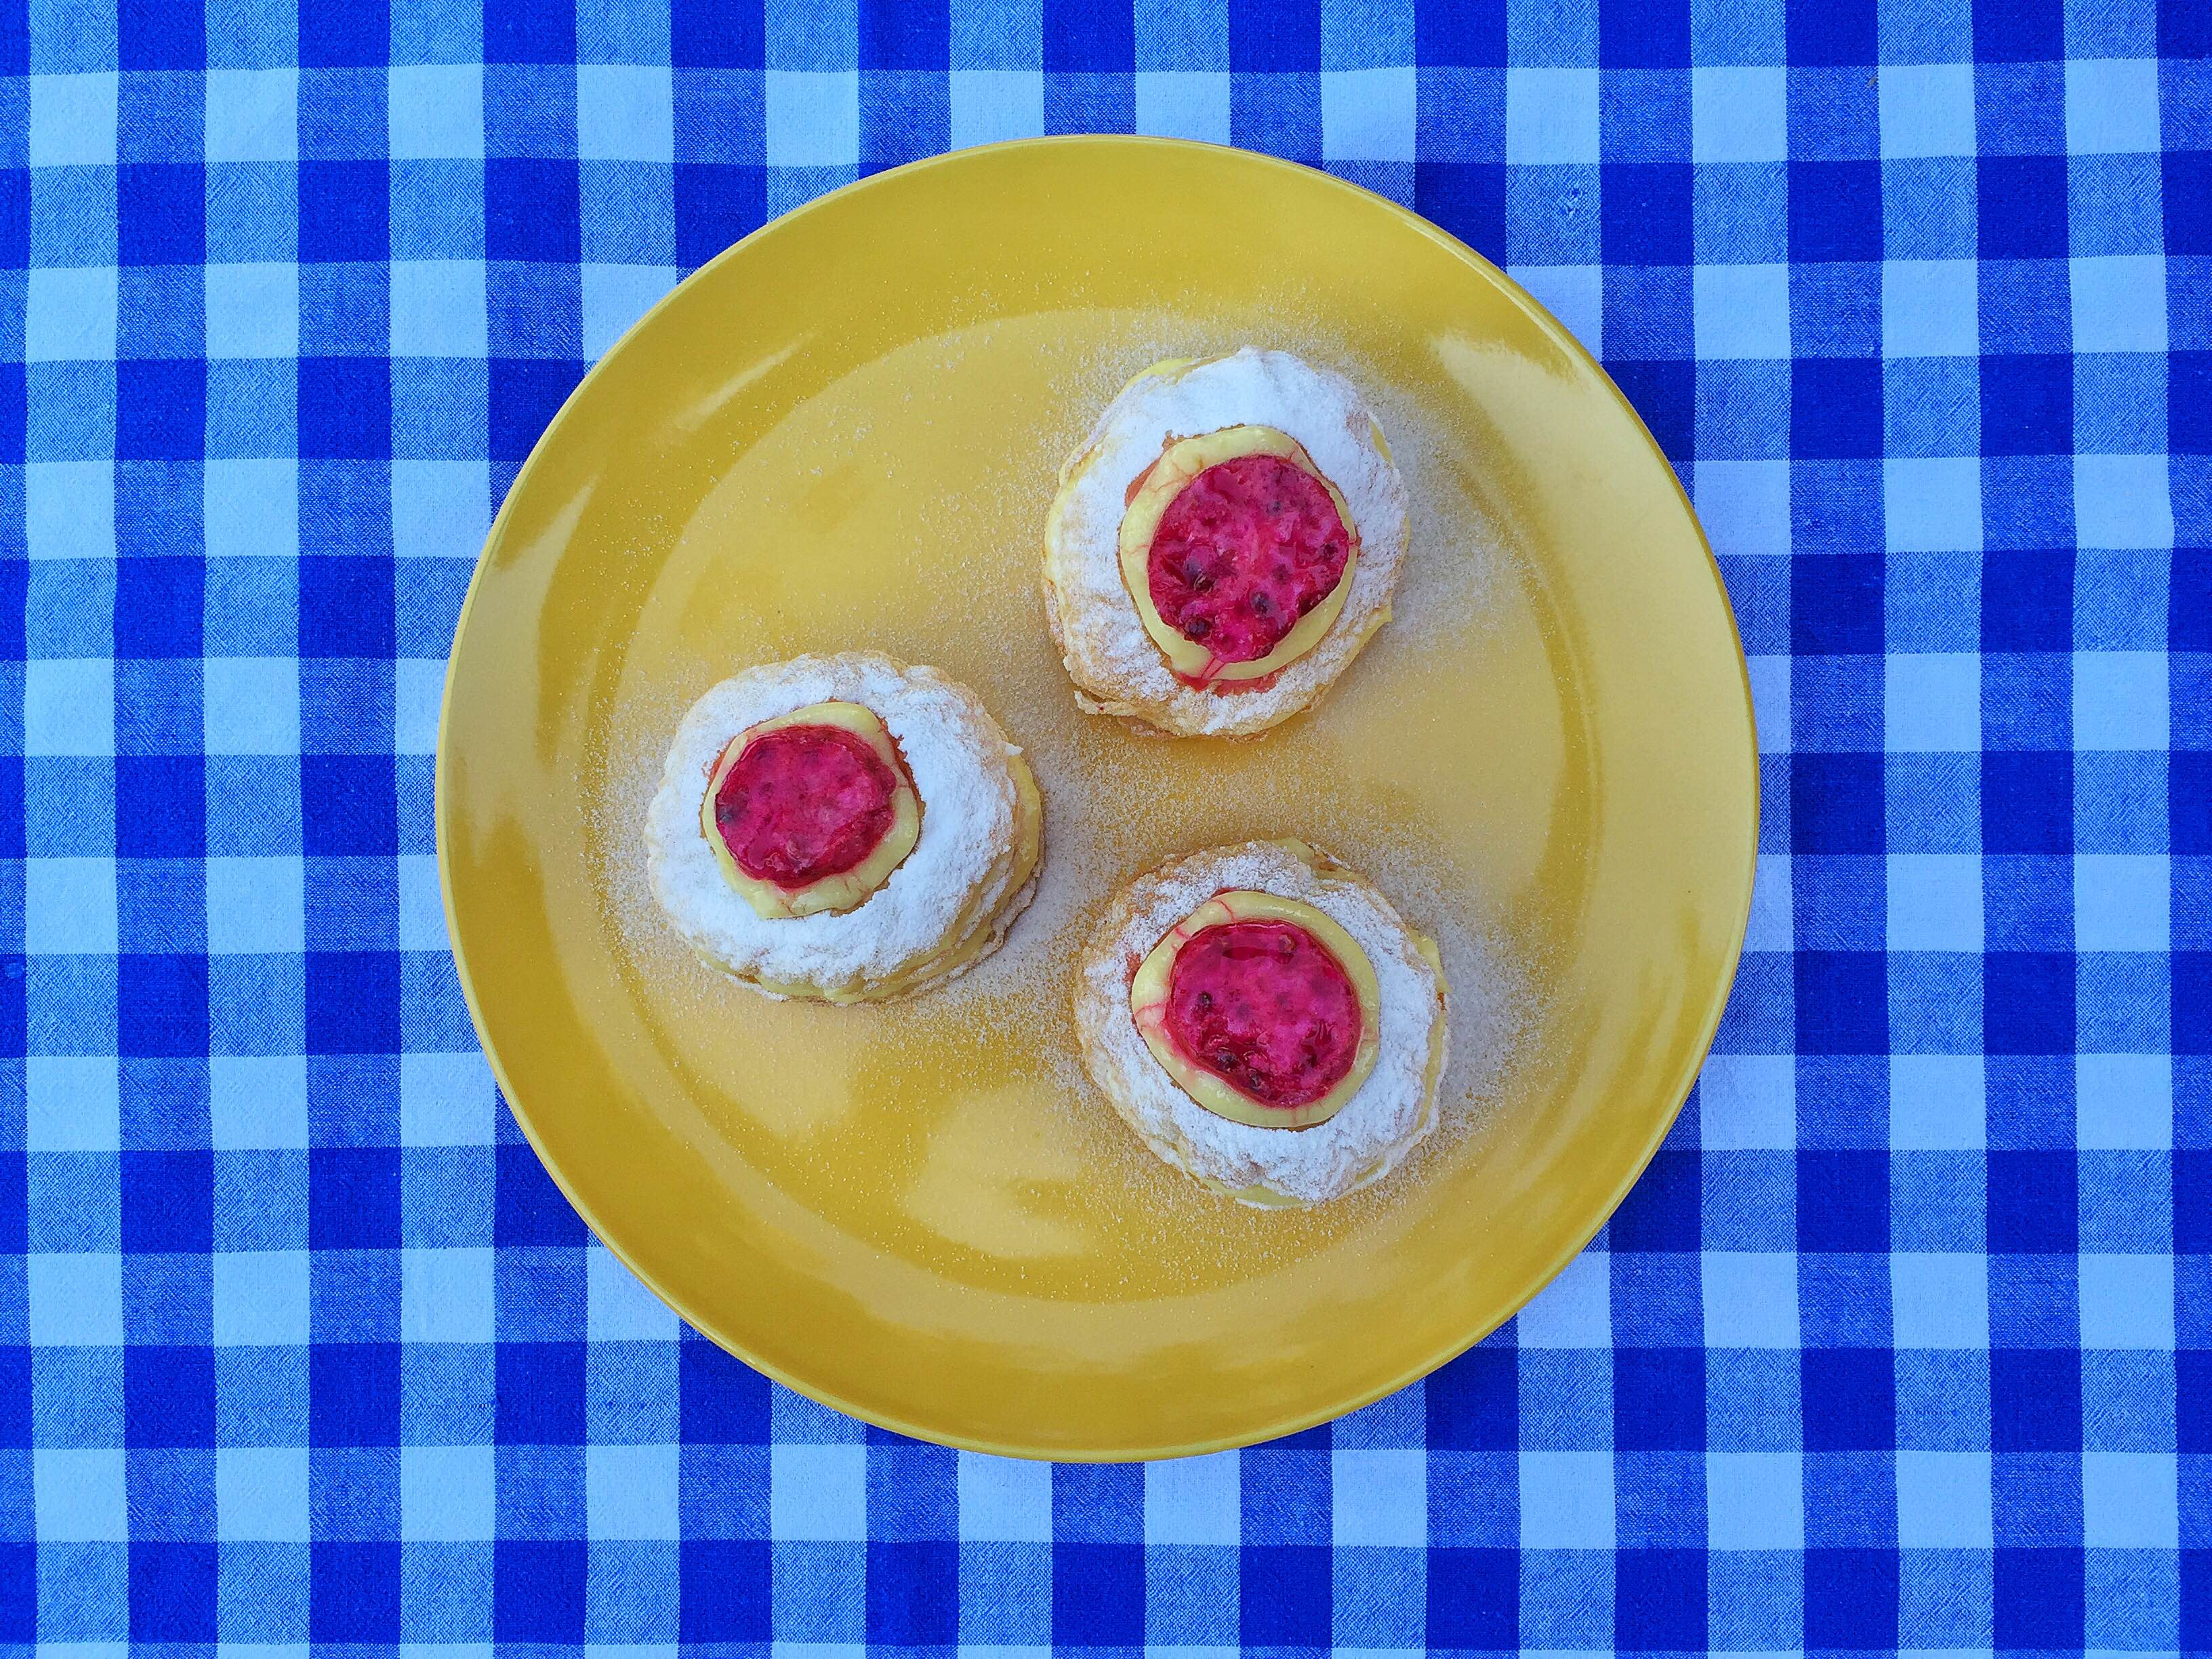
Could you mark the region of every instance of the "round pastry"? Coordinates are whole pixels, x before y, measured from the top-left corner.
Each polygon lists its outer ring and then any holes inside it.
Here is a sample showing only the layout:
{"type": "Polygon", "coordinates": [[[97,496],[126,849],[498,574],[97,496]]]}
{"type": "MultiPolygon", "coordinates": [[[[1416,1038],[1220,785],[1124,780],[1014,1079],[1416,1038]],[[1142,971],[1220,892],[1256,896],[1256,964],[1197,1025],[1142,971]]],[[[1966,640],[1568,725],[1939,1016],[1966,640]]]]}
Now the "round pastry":
{"type": "Polygon", "coordinates": [[[902,997],[962,973],[994,951],[1032,895],[1042,839],[1042,803],[1029,765],[975,694],[929,667],[910,667],[874,653],[806,656],[750,669],[714,686],[696,702],[680,724],[643,830],[653,894],[676,929],[708,963],[772,996],[844,1002],[902,997]]]}
{"type": "Polygon", "coordinates": [[[1444,977],[1437,948],[1360,877],[1300,841],[1256,842],[1191,854],[1137,879],[1109,905],[1085,953],[1076,993],[1075,1025],[1086,1070],[1117,1112],[1161,1158],[1229,1197],[1264,1207],[1304,1207],[1340,1196],[1387,1175],[1431,1129],[1449,1042],[1444,977]]]}
{"type": "Polygon", "coordinates": [[[1352,385],[1285,352],[1246,348],[1224,357],[1163,362],[1137,375],[1108,406],[1088,440],[1065,465],[1044,533],[1047,619],[1085,710],[1133,718],[1173,735],[1248,735],[1266,730],[1316,702],[1385,620],[1408,538],[1407,494],[1380,428],[1352,385]]]}

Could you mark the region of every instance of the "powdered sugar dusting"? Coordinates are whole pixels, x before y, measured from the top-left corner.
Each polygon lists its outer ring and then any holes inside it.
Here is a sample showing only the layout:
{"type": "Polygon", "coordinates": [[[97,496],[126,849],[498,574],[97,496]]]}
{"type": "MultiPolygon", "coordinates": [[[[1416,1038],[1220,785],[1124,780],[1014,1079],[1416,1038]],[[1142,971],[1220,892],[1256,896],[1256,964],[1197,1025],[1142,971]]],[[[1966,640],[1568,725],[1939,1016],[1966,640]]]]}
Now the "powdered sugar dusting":
{"type": "Polygon", "coordinates": [[[1483,435],[1417,389],[1421,378],[1309,316],[1089,313],[1015,317],[917,343],[814,394],[730,464],[658,569],[592,733],[584,789],[602,931],[628,994],[678,1057],[701,1121],[690,1133],[724,1143],[866,1247],[924,1261],[961,1283],[1017,1289],[1048,1270],[1055,1291],[1121,1298],[1197,1291],[1268,1272],[1405,1215],[1402,1194],[1474,1137],[1528,1063],[1544,995],[1486,854],[1469,850],[1441,795],[1409,805],[1381,750],[1392,733],[1419,740],[1436,675],[1473,672],[1522,625],[1497,620],[1516,586],[1499,518],[1479,488],[1483,435]],[[1395,616],[1324,705],[1252,744],[1158,739],[1079,712],[1037,610],[1036,550],[1060,466],[1129,377],[1162,358],[1220,355],[1251,341],[1279,344],[1350,379],[1387,434],[1409,495],[1410,543],[1395,616]],[[694,697],[738,665],[864,646],[933,665],[974,690],[1032,764],[1045,797],[1046,850],[1032,904],[997,953],[952,983],[908,1000],[839,1009],[766,1002],[704,966],[673,933],[652,896],[638,831],[673,734],[694,697]],[[1067,1019],[1082,950],[1103,904],[1138,873],[1193,848],[1289,834],[1328,847],[1438,944],[1449,983],[1452,1043],[1435,1128],[1389,1177],[1312,1211],[1261,1211],[1231,1202],[1164,1165],[1109,1109],[1083,1073],[1067,1019]],[[885,550],[881,582],[799,581],[788,550],[855,537],[885,550]],[[938,446],[918,490],[908,458],[938,446]],[[915,1151],[885,1158],[885,1136],[915,1151]]]}
{"type": "Polygon", "coordinates": [[[929,667],[908,668],[873,653],[805,657],[754,668],[718,684],[697,700],[678,728],[643,826],[653,891],[669,921],[702,956],[744,977],[830,989],[858,988],[912,969],[962,936],[976,918],[994,915],[1028,876],[1010,857],[1016,832],[1016,794],[1003,736],[975,696],[929,667]],[[699,825],[700,796],[716,759],[734,736],[761,721],[817,702],[854,702],[875,712],[898,744],[923,805],[921,835],[912,852],[868,902],[848,912],[764,920],[729,885],[699,825]]]}
{"type": "Polygon", "coordinates": [[[1068,459],[1046,532],[1050,611],[1073,677],[1107,712],[1135,714],[1181,732],[1231,734],[1261,732],[1312,702],[1350,664],[1389,605],[1407,544],[1407,495],[1397,471],[1375,437],[1372,418],[1356,389],[1340,375],[1318,369],[1288,352],[1243,347],[1224,356],[1139,375],[1114,398],[1085,443],[1068,459]],[[1127,487],[1174,441],[1249,422],[1273,427],[1297,440],[1344,497],[1361,544],[1342,613],[1315,648],[1285,667],[1270,690],[1228,694],[1188,687],[1176,679],[1144,626],[1124,584],[1118,550],[1127,487]]]}
{"type": "Polygon", "coordinates": [[[1389,1171],[1433,1125],[1427,1073],[1445,1035],[1437,1025],[1442,987],[1401,916],[1364,883],[1313,867],[1283,843],[1255,842],[1192,854],[1141,880],[1111,908],[1085,956],[1076,1018],[1089,1062],[1120,1110],[1164,1158],[1233,1190],[1259,1186],[1310,1204],[1335,1198],[1389,1171]],[[1133,966],[1182,920],[1215,894],[1228,889],[1252,889],[1310,903],[1342,926],[1367,956],[1378,983],[1381,1015],[1374,1068],[1350,1101],[1322,1122],[1298,1130],[1259,1127],[1221,1119],[1194,1103],[1151,1053],[1129,1012],[1128,1000],[1133,966]]]}

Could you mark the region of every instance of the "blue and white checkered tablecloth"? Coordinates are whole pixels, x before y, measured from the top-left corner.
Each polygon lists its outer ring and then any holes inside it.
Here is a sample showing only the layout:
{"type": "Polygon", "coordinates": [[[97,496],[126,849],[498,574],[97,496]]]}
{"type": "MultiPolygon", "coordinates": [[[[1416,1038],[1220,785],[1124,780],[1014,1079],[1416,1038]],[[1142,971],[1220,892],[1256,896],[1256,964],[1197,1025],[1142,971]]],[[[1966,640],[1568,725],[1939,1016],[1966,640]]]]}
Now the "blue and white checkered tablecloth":
{"type": "Polygon", "coordinates": [[[1052,1649],[2212,1650],[2212,8],[2194,0],[4,0],[0,31],[0,1645],[93,1659],[143,1643],[243,1656],[717,1649],[746,1655],[1052,1649]],[[1131,128],[1231,141],[1322,165],[1413,205],[1508,267],[1600,352],[1692,488],[1724,565],[1757,685],[1766,802],[1759,902],[1735,997],[1700,1088],[1646,1178],[1595,1246],[1515,1324],[1425,1383],[1333,1426],[1241,1455],[1141,1468],[1006,1464],[872,1433],[771,1386],[678,1326],[587,1238],[497,1103],[445,952],[428,809],[441,659],[489,510],[584,365],[678,276],[768,216],[858,174],[957,144],[1043,131],[1131,128]]]}

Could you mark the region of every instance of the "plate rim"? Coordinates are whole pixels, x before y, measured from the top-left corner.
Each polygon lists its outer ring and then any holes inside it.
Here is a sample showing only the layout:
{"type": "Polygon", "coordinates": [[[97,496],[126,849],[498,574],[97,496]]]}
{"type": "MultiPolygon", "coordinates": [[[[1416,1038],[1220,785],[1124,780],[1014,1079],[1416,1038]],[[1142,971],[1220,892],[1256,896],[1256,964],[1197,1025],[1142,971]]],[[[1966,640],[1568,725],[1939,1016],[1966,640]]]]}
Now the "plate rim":
{"type": "Polygon", "coordinates": [[[950,149],[860,177],[768,219],[678,281],[617,337],[564,397],[510,482],[479,549],[455,623],[441,690],[434,765],[433,817],[441,901],[450,954],[479,1047],[510,1115],[543,1169],[598,1242],[686,1326],[771,1381],[857,1421],[937,1445],[1029,1461],[1098,1463],[1168,1460],[1260,1444],[1336,1420],[1405,1389],[1474,1348],[1522,1310],[1586,1249],[1643,1176],[1672,1129],[1709,1056],[1730,998],[1747,935],[1759,854],[1763,802],[1756,708],[1739,623],[1723,573],[1682,480],[1638,410],[1592,353],[1505,270],[1443,228],[1392,198],[1323,169],[1234,145],[1150,135],[1082,133],[1020,138],[950,149]],[[959,1434],[863,1407],[752,1352],[702,1318],[634,1259],[550,1153],[493,1045],[457,924],[449,826],[455,665],[488,568],[516,500],[544,459],[548,439],[614,358],[690,284],[781,228],[836,204],[927,172],[1017,150],[1177,151],[1206,154],[1305,178],[1375,204],[1489,280],[1561,349],[1594,373],[1652,452],[1695,536],[1727,621],[1748,744],[1749,832],[1737,903],[1741,914],[1713,1000],[1681,1073],[1666,1086],[1669,1102],[1589,1226],[1569,1233],[1573,1243],[1531,1273],[1525,1290],[1497,1317],[1417,1360],[1390,1378],[1313,1410],[1294,1413],[1246,1431],[1157,1445],[1046,1447],[959,1434]]]}

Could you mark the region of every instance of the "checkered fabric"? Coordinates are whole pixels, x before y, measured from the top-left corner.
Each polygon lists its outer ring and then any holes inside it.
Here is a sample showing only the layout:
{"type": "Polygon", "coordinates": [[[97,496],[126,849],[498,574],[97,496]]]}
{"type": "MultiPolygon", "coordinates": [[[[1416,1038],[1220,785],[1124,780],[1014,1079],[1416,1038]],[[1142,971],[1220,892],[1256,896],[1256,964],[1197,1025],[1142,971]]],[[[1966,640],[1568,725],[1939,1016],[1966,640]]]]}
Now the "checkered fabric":
{"type": "Polygon", "coordinates": [[[143,1642],[257,1654],[728,1648],[1686,1650],[2212,1650],[2212,7],[2185,0],[6,0],[0,11],[0,1640],[88,1659],[143,1642]],[[957,144],[1040,131],[1127,128],[1230,141],[1321,164],[1412,204],[1509,267],[1601,355],[1692,488],[1722,558],[1753,667],[1764,754],[1765,848],[1748,952],[1713,1059],[1664,1152],[1599,1241],[1513,1325],[1420,1387],[1291,1442],[1178,1465],[1055,1468],[966,1456],[871,1431],[779,1390],[679,1327],[586,1237],[496,1102],[447,958],[433,870],[431,758],[443,655],[489,511],[584,365],[677,277],[768,216],[859,174],[957,144]]]}

